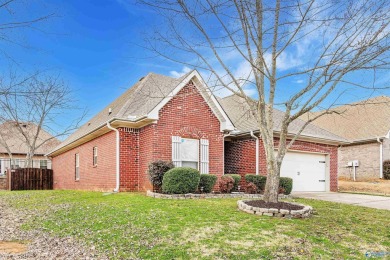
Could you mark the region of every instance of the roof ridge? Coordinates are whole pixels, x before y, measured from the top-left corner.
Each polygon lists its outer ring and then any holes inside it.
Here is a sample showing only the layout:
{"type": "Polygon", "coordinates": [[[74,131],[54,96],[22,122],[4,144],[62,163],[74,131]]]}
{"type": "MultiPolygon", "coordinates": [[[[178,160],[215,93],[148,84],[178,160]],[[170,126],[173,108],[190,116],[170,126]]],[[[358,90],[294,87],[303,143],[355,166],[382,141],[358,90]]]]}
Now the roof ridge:
{"type": "MultiPolygon", "coordinates": [[[[358,104],[365,105],[371,105],[366,103],[369,102],[367,101],[374,100],[380,98],[384,98],[389,99],[390,102],[390,97],[385,95],[381,95],[379,96],[371,97],[366,99],[353,102],[347,104],[343,104],[338,106],[336,106],[332,109],[339,109],[345,107],[351,107],[358,104]]],[[[314,112],[315,113],[323,111],[324,110],[322,110],[314,112]]]]}

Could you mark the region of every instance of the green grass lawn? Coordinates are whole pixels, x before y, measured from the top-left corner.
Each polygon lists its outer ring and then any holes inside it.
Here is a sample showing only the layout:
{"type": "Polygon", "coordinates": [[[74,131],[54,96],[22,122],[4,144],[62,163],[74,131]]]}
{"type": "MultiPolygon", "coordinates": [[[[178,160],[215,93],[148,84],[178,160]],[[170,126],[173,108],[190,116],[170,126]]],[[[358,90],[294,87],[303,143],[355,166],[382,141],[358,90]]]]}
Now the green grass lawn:
{"type": "Polygon", "coordinates": [[[14,208],[28,208],[39,213],[32,220],[22,226],[27,229],[40,229],[58,236],[72,236],[86,241],[97,248],[100,252],[108,254],[111,258],[194,259],[266,259],[280,258],[287,259],[295,258],[302,259],[314,258],[337,259],[365,259],[365,252],[370,251],[390,252],[390,212],[386,211],[313,200],[297,200],[298,202],[313,206],[317,212],[311,219],[281,219],[247,214],[237,210],[236,199],[180,200],[168,200],[149,198],[143,194],[131,193],[122,193],[104,196],[98,192],[66,191],[30,191],[28,192],[0,192],[0,199],[5,200],[14,208]]]}

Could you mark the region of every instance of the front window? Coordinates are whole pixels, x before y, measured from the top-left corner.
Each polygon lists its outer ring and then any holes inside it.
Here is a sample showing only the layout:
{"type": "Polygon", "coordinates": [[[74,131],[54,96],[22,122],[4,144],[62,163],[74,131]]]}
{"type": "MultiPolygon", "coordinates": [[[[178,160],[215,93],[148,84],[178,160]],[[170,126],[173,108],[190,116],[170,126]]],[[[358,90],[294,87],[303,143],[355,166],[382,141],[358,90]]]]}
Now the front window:
{"type": "Polygon", "coordinates": [[[79,158],[79,154],[75,154],[75,179],[76,181],[80,179],[79,158]]]}
{"type": "Polygon", "coordinates": [[[40,160],[40,169],[48,169],[47,164],[48,166],[48,164],[47,160],[40,160]]]}
{"type": "Polygon", "coordinates": [[[182,140],[181,138],[180,156],[182,164],[182,167],[188,167],[196,169],[198,169],[199,159],[199,140],[195,139],[187,139],[183,138],[182,140]]]}
{"type": "Polygon", "coordinates": [[[12,164],[11,168],[14,169],[19,169],[20,167],[20,160],[18,159],[14,159],[12,160],[12,164]]]}
{"type": "Polygon", "coordinates": [[[97,166],[97,147],[93,147],[93,166],[97,166]]]}

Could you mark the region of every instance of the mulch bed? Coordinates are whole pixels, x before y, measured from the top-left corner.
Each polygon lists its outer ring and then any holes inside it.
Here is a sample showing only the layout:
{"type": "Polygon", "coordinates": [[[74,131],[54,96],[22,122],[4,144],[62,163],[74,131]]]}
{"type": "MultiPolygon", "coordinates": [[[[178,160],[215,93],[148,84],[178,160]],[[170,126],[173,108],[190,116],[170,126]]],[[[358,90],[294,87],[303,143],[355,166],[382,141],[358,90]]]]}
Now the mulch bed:
{"type": "Polygon", "coordinates": [[[284,202],[272,203],[274,202],[266,202],[263,200],[253,200],[251,201],[246,201],[245,203],[250,206],[264,208],[273,208],[277,209],[294,210],[300,210],[304,208],[303,206],[292,204],[284,202]]]}

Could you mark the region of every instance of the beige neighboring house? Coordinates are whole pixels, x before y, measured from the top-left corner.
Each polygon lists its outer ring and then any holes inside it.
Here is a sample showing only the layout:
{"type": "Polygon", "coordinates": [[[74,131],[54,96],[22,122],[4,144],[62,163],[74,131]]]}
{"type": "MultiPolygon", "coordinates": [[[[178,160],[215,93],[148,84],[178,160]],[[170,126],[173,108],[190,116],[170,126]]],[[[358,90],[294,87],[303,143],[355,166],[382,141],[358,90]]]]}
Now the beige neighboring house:
{"type": "MultiPolygon", "coordinates": [[[[24,137],[17,128],[18,124],[25,129],[23,132],[30,137],[34,136],[37,130],[37,125],[31,123],[8,121],[0,124],[0,175],[4,175],[8,168],[9,169],[22,168],[26,166],[26,156],[28,152],[28,147],[24,141],[24,137]],[[10,152],[12,155],[12,161],[11,159],[10,152]]],[[[37,140],[37,147],[44,142],[46,142],[37,149],[33,158],[33,163],[32,167],[37,168],[44,168],[51,169],[51,162],[45,154],[46,154],[61,142],[46,131],[42,129],[41,130],[37,140]]]]}
{"type": "MultiPolygon", "coordinates": [[[[390,159],[390,142],[389,138],[390,124],[390,97],[384,96],[380,96],[374,98],[338,107],[331,109],[339,113],[328,114],[321,117],[314,121],[313,124],[330,131],[348,140],[349,144],[340,146],[338,155],[339,177],[351,179],[355,176],[356,180],[369,180],[383,178],[383,161],[390,159]]],[[[303,119],[314,116],[321,112],[315,112],[304,116],[303,119]]]]}

